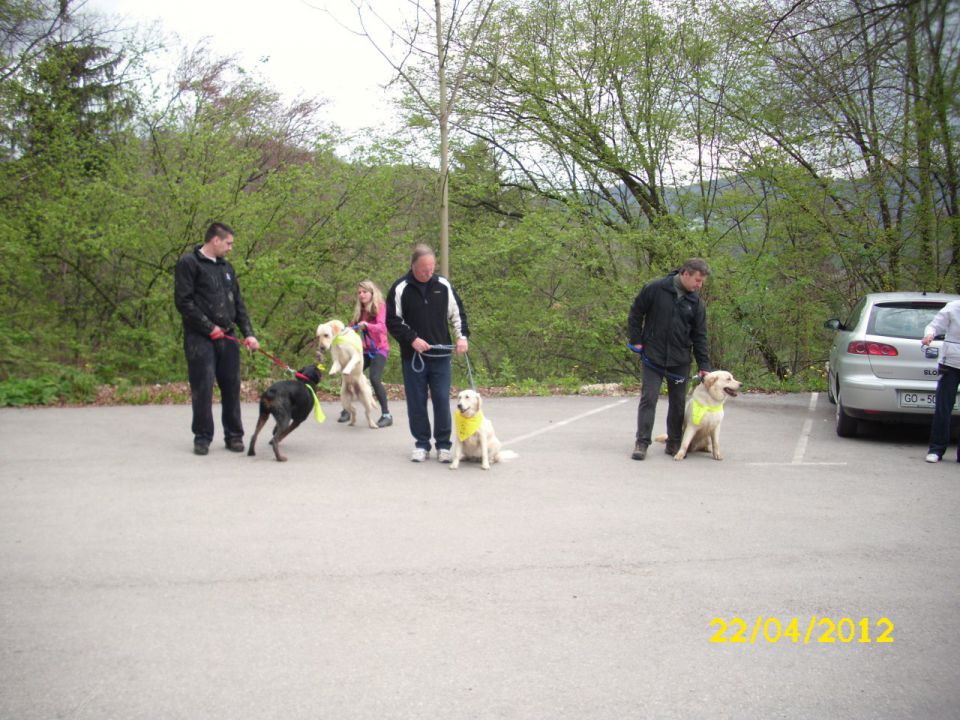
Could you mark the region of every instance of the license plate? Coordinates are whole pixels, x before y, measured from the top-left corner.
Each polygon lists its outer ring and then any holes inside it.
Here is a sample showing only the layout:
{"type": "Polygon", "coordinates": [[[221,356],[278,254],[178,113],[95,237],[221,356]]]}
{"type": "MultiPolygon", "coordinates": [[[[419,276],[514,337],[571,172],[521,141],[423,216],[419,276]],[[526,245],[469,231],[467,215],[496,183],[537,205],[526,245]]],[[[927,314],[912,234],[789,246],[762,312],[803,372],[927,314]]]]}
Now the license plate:
{"type": "MultiPolygon", "coordinates": [[[[898,403],[900,407],[907,408],[922,408],[933,409],[935,405],[936,392],[930,392],[902,391],[898,391],[898,403]]],[[[956,400],[954,406],[954,411],[958,410],[956,400]]]]}

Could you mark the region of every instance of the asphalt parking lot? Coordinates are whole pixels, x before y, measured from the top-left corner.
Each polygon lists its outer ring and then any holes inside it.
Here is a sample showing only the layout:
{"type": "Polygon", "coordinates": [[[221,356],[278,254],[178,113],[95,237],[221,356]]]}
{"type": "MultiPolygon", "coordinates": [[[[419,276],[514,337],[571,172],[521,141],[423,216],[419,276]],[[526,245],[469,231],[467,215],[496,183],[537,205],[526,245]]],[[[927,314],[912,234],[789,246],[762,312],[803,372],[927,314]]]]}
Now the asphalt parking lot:
{"type": "MultiPolygon", "coordinates": [[[[337,407],[326,403],[327,423],[307,423],[283,443],[290,462],[277,464],[262,437],[255,459],[227,452],[217,437],[208,457],[193,456],[187,406],[0,410],[0,718],[232,718],[433,718],[616,719],[627,718],[960,718],[960,464],[925,464],[926,428],[884,428],[847,441],[834,434],[832,409],[824,395],[746,395],[729,402],[722,432],[723,462],[699,453],[677,464],[655,445],[645,462],[631,461],[636,397],[494,398],[485,407],[502,441],[520,456],[485,473],[476,465],[412,464],[403,403],[393,404],[398,424],[382,431],[336,424],[337,407]]],[[[257,407],[243,406],[249,438],[257,407]]],[[[666,408],[662,400],[656,427],[663,428],[666,408]]]]}

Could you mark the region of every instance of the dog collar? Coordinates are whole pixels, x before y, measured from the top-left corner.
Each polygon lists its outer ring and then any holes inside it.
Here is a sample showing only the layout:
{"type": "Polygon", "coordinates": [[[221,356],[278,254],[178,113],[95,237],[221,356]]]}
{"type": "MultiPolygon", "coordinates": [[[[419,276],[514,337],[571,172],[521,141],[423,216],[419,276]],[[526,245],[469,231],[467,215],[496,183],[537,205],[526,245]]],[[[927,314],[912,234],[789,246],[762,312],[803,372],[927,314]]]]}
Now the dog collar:
{"type": "Polygon", "coordinates": [[[361,353],[363,352],[362,340],[356,332],[343,332],[334,337],[332,342],[332,346],[335,346],[343,344],[348,344],[361,353]]]}
{"type": "Polygon", "coordinates": [[[470,437],[478,431],[483,420],[483,415],[480,410],[471,417],[466,417],[462,415],[459,409],[454,410],[454,419],[458,437],[462,441],[470,437]]]}
{"type": "Polygon", "coordinates": [[[695,425],[699,425],[702,421],[704,414],[708,412],[721,412],[723,408],[723,404],[711,405],[705,405],[694,398],[692,401],[692,408],[693,412],[692,423],[695,425]]]}

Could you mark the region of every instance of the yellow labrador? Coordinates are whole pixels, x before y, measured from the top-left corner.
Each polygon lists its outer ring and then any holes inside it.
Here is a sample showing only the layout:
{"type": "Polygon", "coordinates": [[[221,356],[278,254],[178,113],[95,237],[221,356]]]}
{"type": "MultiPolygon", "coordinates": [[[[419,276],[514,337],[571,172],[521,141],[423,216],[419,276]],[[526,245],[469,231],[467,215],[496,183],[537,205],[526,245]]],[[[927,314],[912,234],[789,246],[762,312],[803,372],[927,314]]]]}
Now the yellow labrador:
{"type": "MultiPolygon", "coordinates": [[[[719,445],[719,433],[724,414],[724,403],[727,397],[736,397],[742,384],[728,371],[718,370],[705,375],[701,384],[696,386],[687,401],[685,409],[683,438],[678,452],[674,457],[674,461],[682,461],[688,453],[700,450],[711,452],[714,459],[723,460],[719,445]]],[[[657,441],[666,441],[666,435],[656,437],[657,441]]]]}
{"type": "Polygon", "coordinates": [[[369,381],[363,373],[363,355],[362,344],[359,334],[339,320],[331,320],[318,326],[316,334],[319,349],[317,354],[319,359],[323,352],[329,352],[331,357],[331,365],[328,371],[328,377],[342,372],[341,395],[342,408],[350,414],[350,426],[356,423],[356,412],[353,401],[358,401],[364,408],[368,425],[372,429],[379,429],[373,418],[373,404],[372,389],[369,381]]]}
{"type": "Polygon", "coordinates": [[[492,423],[482,414],[482,397],[473,389],[465,389],[458,394],[456,410],[454,416],[454,443],[450,470],[457,470],[462,457],[469,460],[480,460],[482,469],[489,470],[491,463],[499,462],[501,442],[496,437],[492,423]]]}

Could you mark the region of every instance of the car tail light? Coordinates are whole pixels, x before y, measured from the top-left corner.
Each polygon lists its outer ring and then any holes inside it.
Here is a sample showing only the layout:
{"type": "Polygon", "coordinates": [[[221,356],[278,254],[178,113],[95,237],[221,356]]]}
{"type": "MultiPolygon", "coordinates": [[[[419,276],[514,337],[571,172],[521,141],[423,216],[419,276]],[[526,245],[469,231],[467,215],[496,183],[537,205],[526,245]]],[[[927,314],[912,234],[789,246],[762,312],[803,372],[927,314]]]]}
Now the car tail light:
{"type": "Polygon", "coordinates": [[[898,356],[898,352],[896,348],[890,345],[876,342],[858,341],[848,343],[847,352],[851,354],[864,355],[870,355],[890,357],[898,356]]]}

